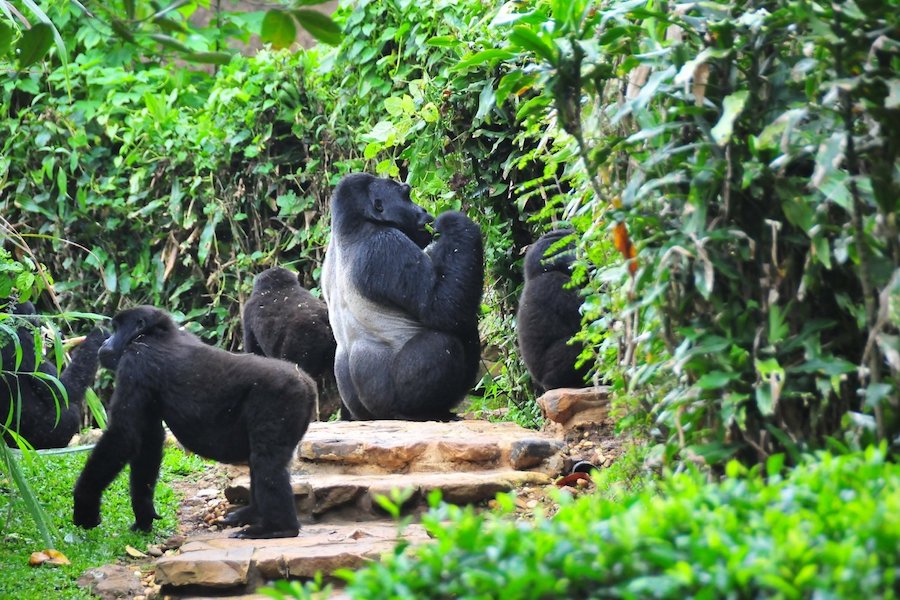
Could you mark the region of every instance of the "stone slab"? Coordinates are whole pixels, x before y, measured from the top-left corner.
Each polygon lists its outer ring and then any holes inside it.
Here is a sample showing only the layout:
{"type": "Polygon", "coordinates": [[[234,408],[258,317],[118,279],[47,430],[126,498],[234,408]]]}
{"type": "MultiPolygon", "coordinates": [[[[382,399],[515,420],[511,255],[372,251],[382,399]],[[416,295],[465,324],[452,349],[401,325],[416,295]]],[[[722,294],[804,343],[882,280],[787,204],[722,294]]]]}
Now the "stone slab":
{"type": "Polygon", "coordinates": [[[580,425],[602,423],[609,417],[610,405],[609,397],[611,389],[607,386],[598,386],[581,389],[575,388],[562,388],[549,390],[536,400],[545,418],[560,425],[567,430],[580,425]]]}
{"type": "Polygon", "coordinates": [[[465,420],[450,422],[383,421],[349,421],[312,423],[298,448],[295,466],[299,469],[318,473],[339,472],[355,474],[432,472],[455,472],[461,470],[520,468],[540,470],[551,473],[555,467],[550,459],[563,449],[564,443],[548,434],[523,428],[513,423],[495,423],[477,420],[465,420]]]}
{"type": "MultiPolygon", "coordinates": [[[[286,578],[313,577],[318,571],[327,576],[340,568],[358,568],[369,561],[376,560],[384,553],[392,551],[398,538],[398,527],[392,522],[375,523],[350,523],[323,525],[305,525],[297,537],[261,540],[234,539],[227,537],[235,528],[189,538],[178,555],[159,558],[156,568],[156,583],[177,588],[186,585],[221,589],[242,587],[253,581],[269,581],[286,578]]],[[[428,537],[423,527],[413,524],[403,529],[402,538],[413,544],[425,541],[428,537]]]]}
{"type": "MultiPolygon", "coordinates": [[[[383,475],[307,474],[292,474],[292,485],[299,514],[303,518],[326,516],[331,511],[342,510],[341,517],[345,519],[354,516],[363,519],[384,516],[375,498],[379,495],[389,495],[392,489],[411,489],[412,493],[407,502],[407,508],[424,507],[432,490],[441,490],[444,501],[456,504],[469,504],[491,499],[499,492],[505,492],[526,485],[540,486],[550,484],[553,478],[541,472],[506,469],[452,473],[436,472],[383,475]]],[[[243,475],[233,480],[225,490],[226,499],[235,504],[245,504],[249,499],[249,476],[243,475]]]]}

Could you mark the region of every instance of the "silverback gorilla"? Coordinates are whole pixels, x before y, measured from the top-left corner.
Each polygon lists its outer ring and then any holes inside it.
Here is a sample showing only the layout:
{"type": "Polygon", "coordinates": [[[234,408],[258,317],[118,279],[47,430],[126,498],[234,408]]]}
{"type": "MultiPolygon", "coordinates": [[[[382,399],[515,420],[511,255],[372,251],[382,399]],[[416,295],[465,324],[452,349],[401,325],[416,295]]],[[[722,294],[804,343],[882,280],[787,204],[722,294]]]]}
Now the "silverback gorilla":
{"type": "Polygon", "coordinates": [[[147,305],[120,312],[113,320],[114,333],[99,350],[100,364],[116,372],[115,390],[111,401],[109,426],[90,456],[74,488],[74,523],[89,529],[100,523],[100,501],[103,492],[128,462],[130,466],[130,490],[135,521],[132,530],[150,531],[156,515],[153,498],[163,451],[164,421],[185,448],[207,458],[228,463],[249,461],[251,482],[251,504],[229,514],[221,523],[226,526],[249,525],[232,537],[253,538],[291,537],[297,535],[299,528],[287,467],[295,448],[308,427],[315,396],[315,384],[308,376],[290,363],[248,354],[235,354],[204,344],[198,337],[177,327],[167,313],[147,305]]]}
{"type": "MultiPolygon", "coordinates": [[[[94,329],[74,352],[70,363],[59,376],[55,365],[35,355],[34,329],[23,324],[15,330],[21,352],[21,363],[16,367],[16,348],[13,340],[8,340],[0,350],[0,422],[4,423],[36,449],[65,447],[81,427],[84,394],[93,382],[98,368],[97,351],[107,336],[101,329],[94,329]],[[55,385],[34,375],[35,372],[57,377],[66,391],[67,405],[55,385]]],[[[30,301],[14,306],[13,313],[37,325],[36,311],[30,301]]],[[[16,446],[16,441],[7,432],[4,439],[9,446],[16,446]]]]}
{"type": "Polygon", "coordinates": [[[337,346],[335,374],[342,399],[354,419],[445,420],[455,418],[450,410],[460,402],[475,382],[480,352],[477,322],[483,283],[483,250],[480,228],[462,213],[453,211],[440,215],[434,223],[436,238],[432,243],[426,227],[433,217],[410,199],[410,186],[365,174],[345,175],[336,188],[331,201],[332,220],[331,239],[323,265],[322,285],[337,346]]]}
{"type": "Polygon", "coordinates": [[[542,391],[565,387],[581,388],[586,386],[585,379],[589,370],[587,364],[576,370],[575,364],[583,347],[579,344],[569,344],[569,340],[580,330],[582,299],[577,289],[568,287],[573,259],[573,244],[564,244],[546,256],[548,250],[574,232],[570,228],[548,232],[531,245],[526,253],[524,270],[525,282],[517,317],[517,328],[520,351],[534,382],[542,391]]]}

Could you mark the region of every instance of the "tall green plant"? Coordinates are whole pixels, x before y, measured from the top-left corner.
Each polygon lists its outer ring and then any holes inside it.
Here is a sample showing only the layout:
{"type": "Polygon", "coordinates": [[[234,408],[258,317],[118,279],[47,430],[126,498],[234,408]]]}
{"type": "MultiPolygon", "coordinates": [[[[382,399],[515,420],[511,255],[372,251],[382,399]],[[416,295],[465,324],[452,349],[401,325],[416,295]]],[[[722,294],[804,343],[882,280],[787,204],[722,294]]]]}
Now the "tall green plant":
{"type": "MultiPolygon", "coordinates": [[[[517,106],[518,116],[530,124],[556,122],[552,150],[572,158],[571,182],[586,193],[574,194],[568,211],[600,214],[607,226],[585,234],[584,246],[606,235],[624,255],[620,265],[594,270],[591,287],[621,298],[622,350],[618,357],[628,389],[644,396],[644,407],[671,453],[716,463],[736,451],[749,460],[761,460],[779,448],[821,444],[825,437],[860,424],[874,437],[893,439],[900,430],[897,405],[900,365],[897,359],[900,245],[896,219],[898,205],[896,68],[898,63],[897,14],[880,2],[725,2],[678,7],[654,1],[597,2],[560,0],[517,6],[499,14],[493,23],[509,35],[507,72],[497,91],[533,87],[542,94],[521,104],[509,93],[497,95],[517,106]]],[[[603,341],[609,333],[602,320],[588,322],[585,337],[603,341]]]]}

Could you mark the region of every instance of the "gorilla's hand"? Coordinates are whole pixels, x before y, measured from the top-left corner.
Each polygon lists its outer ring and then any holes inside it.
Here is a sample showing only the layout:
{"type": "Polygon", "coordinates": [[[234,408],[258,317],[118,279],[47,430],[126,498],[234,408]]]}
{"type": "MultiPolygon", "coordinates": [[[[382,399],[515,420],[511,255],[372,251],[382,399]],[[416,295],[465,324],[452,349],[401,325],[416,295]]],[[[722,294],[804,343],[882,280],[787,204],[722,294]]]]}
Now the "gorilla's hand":
{"type": "Polygon", "coordinates": [[[74,499],[73,521],[75,525],[87,529],[92,529],[101,523],[99,498],[86,498],[82,496],[76,495],[74,499]]]}

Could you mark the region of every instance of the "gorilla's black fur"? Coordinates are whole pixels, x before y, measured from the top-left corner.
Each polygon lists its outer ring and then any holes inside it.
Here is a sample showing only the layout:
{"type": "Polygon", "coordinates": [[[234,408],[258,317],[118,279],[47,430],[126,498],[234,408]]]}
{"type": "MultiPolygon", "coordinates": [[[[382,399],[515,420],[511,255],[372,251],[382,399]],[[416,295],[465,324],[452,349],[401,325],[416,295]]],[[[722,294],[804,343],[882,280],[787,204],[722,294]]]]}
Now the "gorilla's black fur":
{"type": "Polygon", "coordinates": [[[287,466],[308,425],[316,391],[313,380],[291,363],[247,354],[234,354],[207,345],[194,335],[177,327],[168,314],[149,305],[123,311],[113,319],[114,333],[99,350],[101,365],[116,371],[116,383],[110,409],[109,428],[100,439],[77,482],[74,491],[74,524],[90,529],[100,523],[100,496],[126,464],[130,464],[130,489],[135,522],[131,529],[149,531],[156,514],[153,497],[163,450],[163,420],[186,449],[208,458],[227,463],[250,461],[251,503],[224,518],[223,525],[249,525],[233,537],[260,538],[295,536],[299,530],[287,466]]]}
{"type": "Polygon", "coordinates": [[[410,186],[364,174],[351,174],[341,179],[332,196],[332,236],[323,267],[322,285],[337,346],[335,373],[342,400],[355,419],[400,419],[421,420],[454,418],[450,410],[460,402],[475,382],[480,352],[477,324],[483,281],[483,249],[480,228],[461,212],[450,211],[439,216],[434,227],[438,236],[429,246],[426,226],[433,218],[410,200],[410,186]]]}
{"type": "Polygon", "coordinates": [[[297,364],[312,377],[317,379],[333,369],[336,344],[328,319],[328,310],[326,304],[300,285],[296,274],[284,268],[272,267],[255,276],[253,293],[245,304],[243,314],[243,330],[244,350],[259,355],[283,359],[297,364]]]}
{"type": "Polygon", "coordinates": [[[548,232],[529,247],[525,257],[525,285],[520,301],[517,319],[518,342],[523,359],[539,391],[567,387],[579,388],[586,387],[585,378],[589,372],[588,364],[578,369],[574,366],[583,348],[579,343],[567,343],[580,330],[581,316],[579,310],[583,301],[577,289],[569,287],[574,246],[571,242],[551,251],[550,256],[545,256],[548,250],[573,234],[572,230],[562,229],[548,232]]]}
{"type": "Polygon", "coordinates": [[[258,274],[254,281],[253,292],[244,306],[242,319],[244,351],[264,356],[286,360],[296,364],[316,380],[318,387],[318,399],[321,406],[317,408],[317,418],[327,418],[341,406],[334,384],[333,370],[336,344],[329,322],[327,305],[300,285],[296,273],[280,267],[272,267],[258,274]]]}
{"type": "MultiPolygon", "coordinates": [[[[8,339],[0,350],[0,421],[6,423],[8,428],[15,431],[36,449],[65,447],[81,427],[84,396],[87,388],[93,383],[98,367],[97,353],[106,336],[102,330],[94,329],[74,352],[70,363],[58,377],[56,365],[36,356],[33,329],[37,324],[37,314],[31,302],[15,305],[12,313],[31,323],[31,327],[22,321],[15,331],[21,351],[21,363],[16,367],[16,347],[13,340],[8,339]],[[65,399],[54,384],[35,376],[35,372],[57,377],[67,392],[65,399]]],[[[13,436],[6,433],[5,440],[8,445],[16,446],[13,436]]]]}

